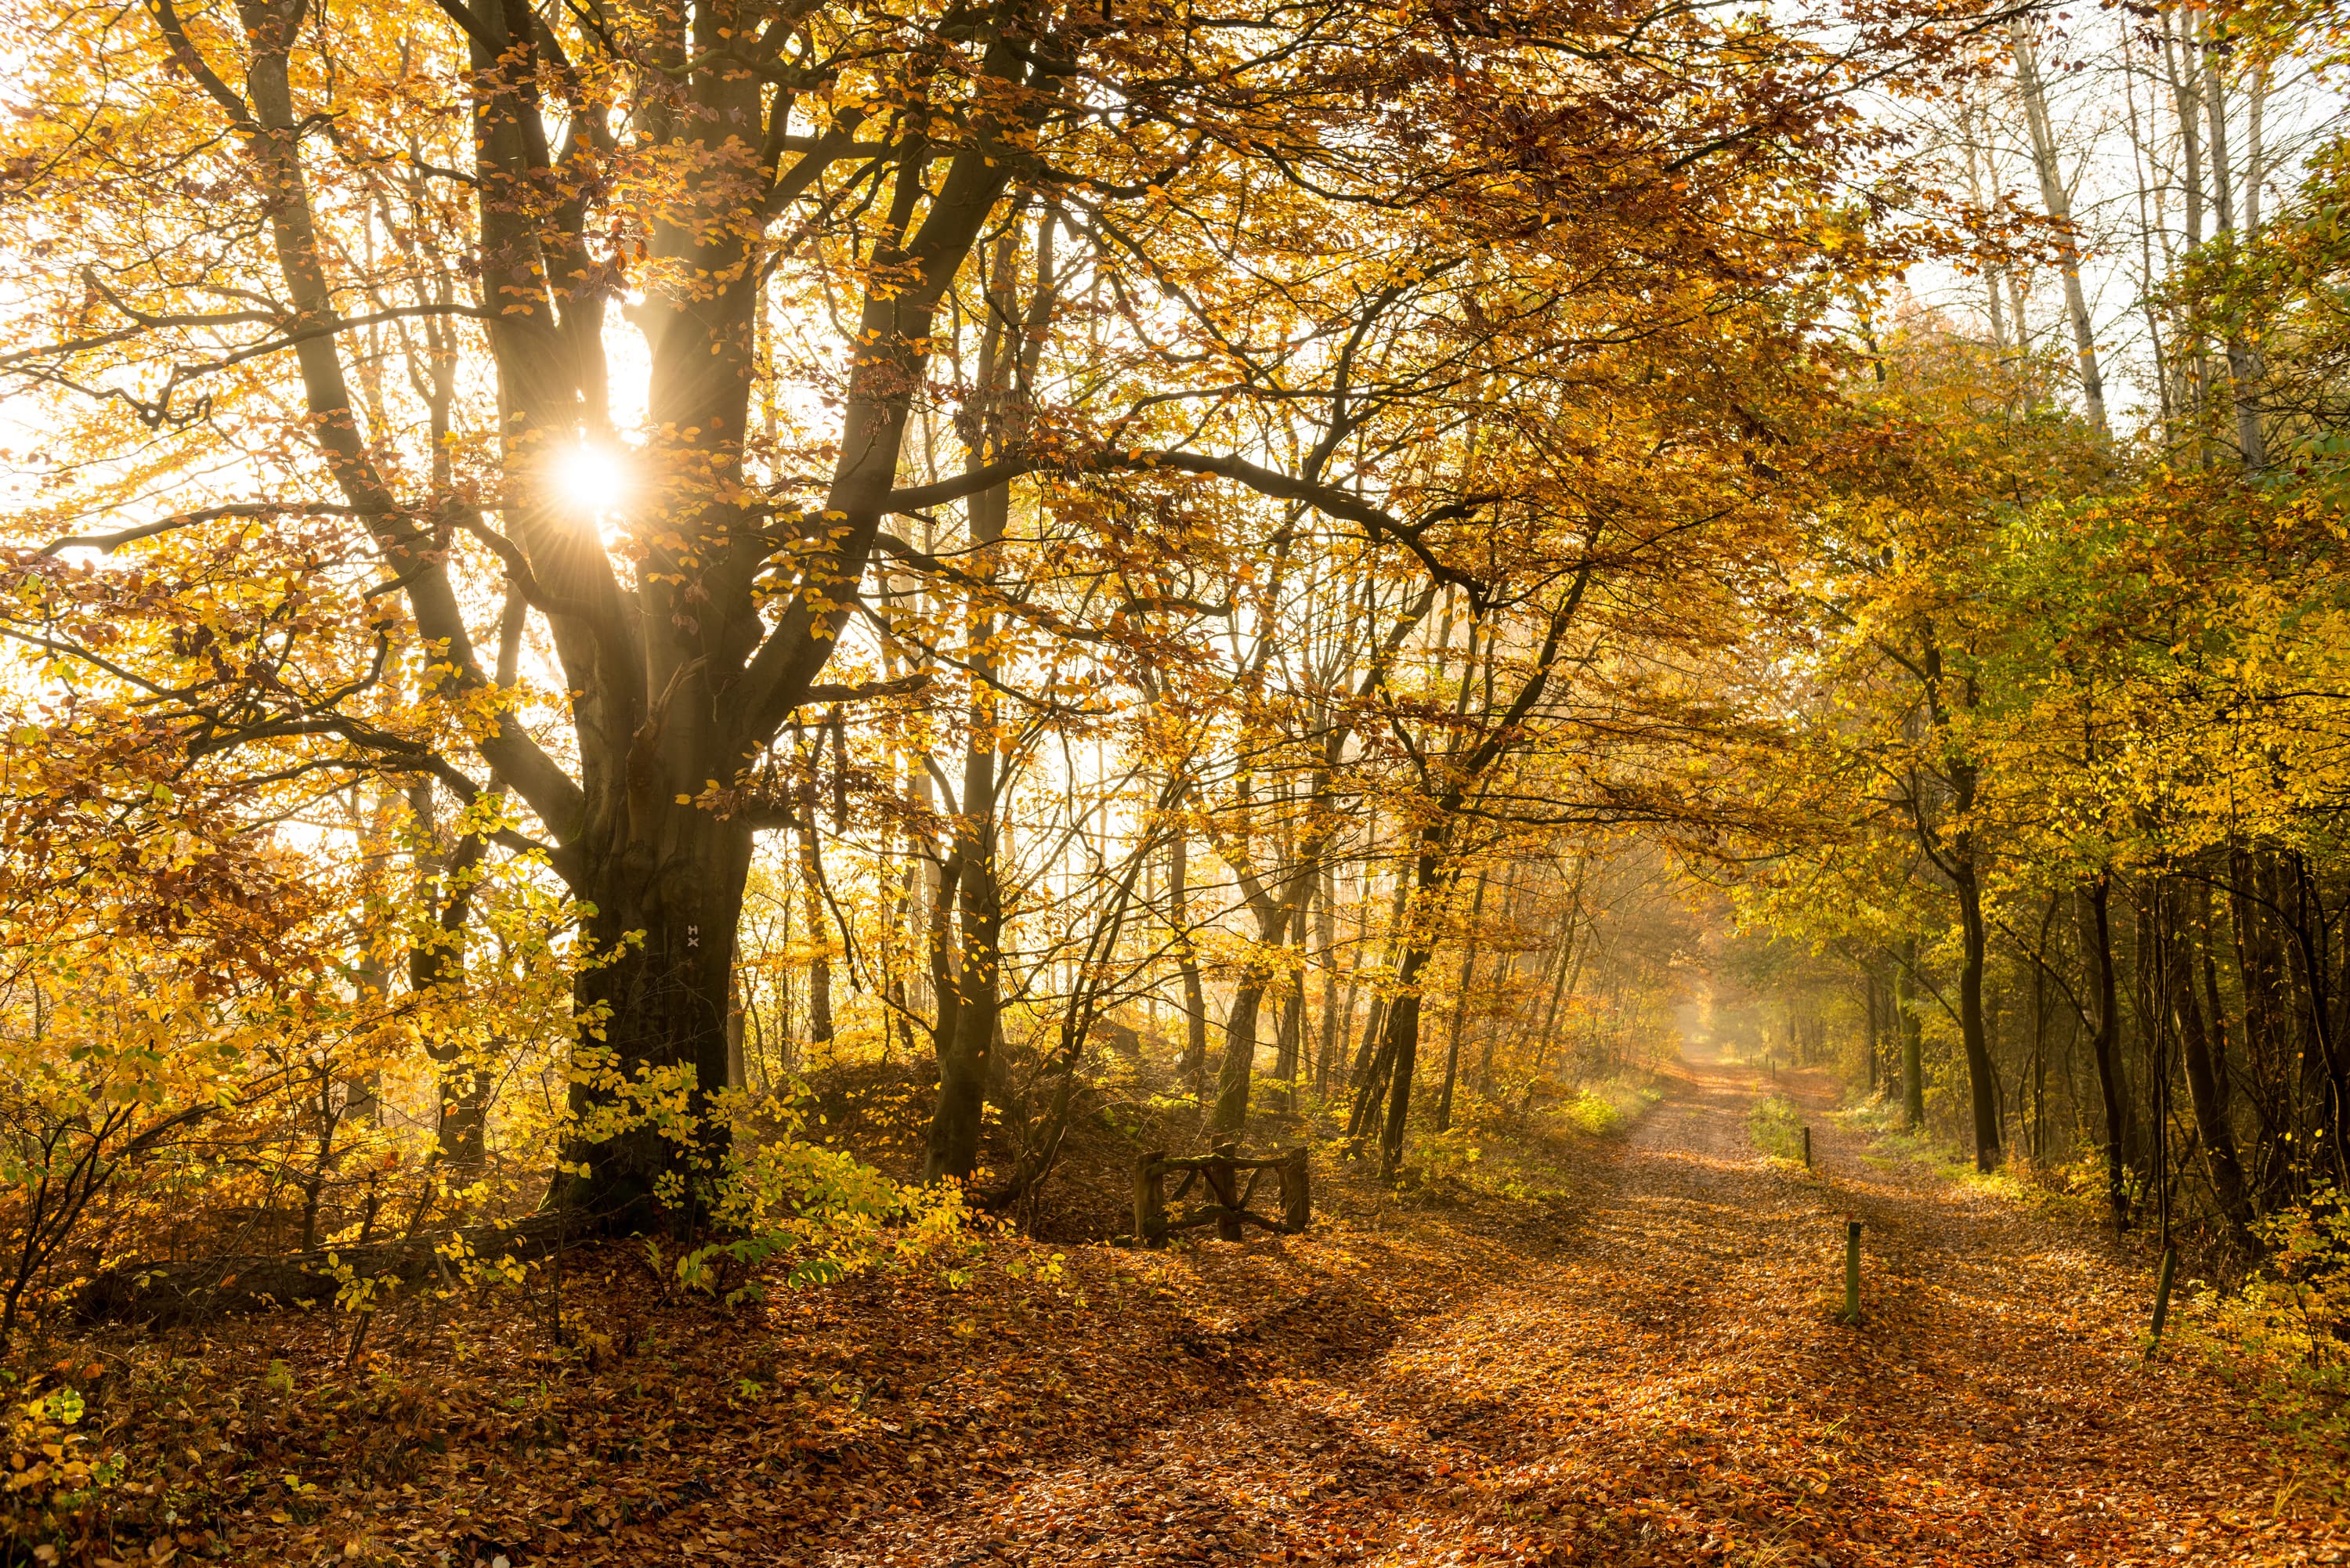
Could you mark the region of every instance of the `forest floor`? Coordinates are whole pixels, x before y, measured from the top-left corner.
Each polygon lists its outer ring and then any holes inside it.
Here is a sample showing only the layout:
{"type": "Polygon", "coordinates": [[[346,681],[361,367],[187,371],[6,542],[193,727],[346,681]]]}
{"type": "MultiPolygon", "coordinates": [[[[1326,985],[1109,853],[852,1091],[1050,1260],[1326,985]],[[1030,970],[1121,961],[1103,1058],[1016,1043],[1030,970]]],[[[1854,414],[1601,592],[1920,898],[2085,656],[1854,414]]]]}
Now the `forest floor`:
{"type": "Polygon", "coordinates": [[[120,1511],[88,1560],[161,1563],[173,1552],[249,1563],[785,1563],[827,1568],[1015,1563],[1730,1563],[1761,1565],[2334,1563],[2350,1553],[2338,1459],[2293,1449],[2190,1355],[2141,1356],[2150,1282],[2096,1235],[1877,1150],[1833,1118],[1826,1077],[1694,1062],[1627,1136],[1569,1155],[1546,1181],[1499,1174],[1403,1199],[1347,1189],[1313,1236],[1148,1251],[1000,1245],[947,1288],[930,1275],[870,1276],[733,1314],[660,1296],[619,1250],[567,1289],[590,1352],[558,1347],[527,1293],[380,1329],[371,1370],[339,1375],[330,1314],[246,1320],[126,1377],[111,1402],[117,1433],[161,1464],[147,1504],[120,1511]],[[1811,1117],[1817,1174],[1762,1158],[1748,1134],[1748,1111],[1762,1093],[1785,1094],[1811,1117]],[[1864,1324],[1838,1324],[1845,1217],[1864,1222],[1864,1324]]]}

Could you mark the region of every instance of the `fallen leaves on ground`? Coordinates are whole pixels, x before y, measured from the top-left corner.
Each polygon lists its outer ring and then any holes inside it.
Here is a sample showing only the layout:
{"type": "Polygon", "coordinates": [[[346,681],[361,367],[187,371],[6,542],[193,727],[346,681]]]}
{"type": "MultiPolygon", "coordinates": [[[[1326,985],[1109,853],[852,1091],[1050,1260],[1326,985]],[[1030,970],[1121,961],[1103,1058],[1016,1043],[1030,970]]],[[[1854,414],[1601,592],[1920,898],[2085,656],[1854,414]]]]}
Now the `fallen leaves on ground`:
{"type": "Polygon", "coordinates": [[[2338,1562],[2350,1543],[2332,1499],[2338,1487],[2195,1365],[2139,1355],[2147,1282],[2100,1240],[1907,1164],[1876,1159],[1825,1118],[1825,1085],[1782,1079],[1813,1117],[1817,1178],[1762,1158],[1745,1129],[1757,1085],[1747,1069],[1695,1067],[1628,1140],[1586,1159],[1570,1204],[1454,1189],[1406,1200],[1342,1189],[1339,1214],[1311,1236],[1159,1252],[998,1245],[962,1280],[872,1275],[729,1313],[663,1296],[626,1248],[579,1254],[523,1293],[395,1314],[362,1369],[341,1369],[344,1324],[327,1314],[245,1320],[131,1357],[102,1405],[137,1488],[99,1550],[125,1563],[197,1556],[249,1563],[778,1563],[816,1568],[987,1563],[1319,1563],[2163,1564],[2338,1562]],[[1836,1323],[1845,1216],[1865,1222],[1865,1323],[1836,1323]]]}

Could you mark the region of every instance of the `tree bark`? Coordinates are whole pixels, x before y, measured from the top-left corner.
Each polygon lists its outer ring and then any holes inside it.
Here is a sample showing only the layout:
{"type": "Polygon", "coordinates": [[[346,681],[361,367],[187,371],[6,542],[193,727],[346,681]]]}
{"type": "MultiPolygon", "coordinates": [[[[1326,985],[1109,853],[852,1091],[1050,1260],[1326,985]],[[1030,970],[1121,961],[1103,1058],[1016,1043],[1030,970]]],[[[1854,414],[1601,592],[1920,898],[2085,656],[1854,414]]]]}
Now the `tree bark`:
{"type": "Polygon", "coordinates": [[[2164,935],[2169,950],[2164,970],[2168,1005],[2179,1033],[2184,1073],[2213,1195],[2231,1238],[2241,1250],[2251,1251],[2252,1213],[2240,1153],[2227,1111],[2210,1033],[2198,993],[2198,979],[2203,958],[2196,940],[2193,904],[2208,904],[2208,888],[2192,895],[2180,877],[2165,877],[2157,895],[2164,909],[2164,935]]]}
{"type": "MultiPolygon", "coordinates": [[[[1421,1013],[1420,977],[1433,953],[1433,910],[1423,913],[1407,909],[1407,930],[1429,929],[1409,940],[1396,978],[1397,992],[1387,1012],[1383,1053],[1389,1060],[1388,1096],[1381,1142],[1380,1168],[1383,1179],[1392,1179],[1400,1168],[1419,1039],[1421,1013]]],[[[1415,879],[1421,903],[1431,902],[1439,896],[1439,860],[1432,849],[1424,848],[1418,863],[1415,879]]]]}
{"type": "Polygon", "coordinates": [[[1481,916],[1490,873],[1481,868],[1476,883],[1452,1012],[1450,1023],[1446,1067],[1436,1121],[1440,1131],[1450,1129],[1458,1070],[1461,1037],[1478,959],[1477,921],[1481,916]]]}
{"type": "Polygon", "coordinates": [[[2126,1227],[2130,1215],[2126,1172],[2135,1140],[2131,1121],[2131,1108],[2119,1059],[2116,966],[2111,940],[2109,877],[2101,870],[2076,888],[2076,909],[2085,985],[2094,1015],[2089,1021],[2091,1053],[2097,1072],[2104,1116],[2109,1205],[2118,1227],[2126,1227]]]}
{"type": "Polygon", "coordinates": [[[727,1083],[729,994],[733,950],[750,859],[748,828],[708,813],[682,810],[664,815],[669,831],[657,845],[630,845],[618,857],[590,860],[582,876],[585,896],[594,910],[582,924],[593,957],[577,981],[582,1023],[570,1099],[578,1130],[566,1155],[571,1170],[556,1195],[616,1229],[641,1227],[661,1208],[695,1207],[694,1188],[709,1172],[724,1142],[723,1129],[709,1121],[710,1096],[727,1083]],[[650,1098],[684,1088],[690,1127],[682,1133],[651,1112],[650,1098]]]}
{"type": "Polygon", "coordinates": [[[1925,1115],[1922,1052],[1922,1023],[1918,1012],[1918,1000],[1913,973],[1918,957],[1918,942],[1914,938],[1905,940],[1901,961],[1895,971],[1895,1011],[1900,1035],[1901,1083],[1905,1129],[1915,1132],[1924,1126],[1925,1115]]]}
{"type": "Polygon", "coordinates": [[[1236,1137],[1245,1127],[1258,1046],[1258,1023],[1263,996],[1278,971],[1275,962],[1264,955],[1280,948],[1291,911],[1287,903],[1273,903],[1257,912],[1260,925],[1257,940],[1242,969],[1225,1023],[1225,1049],[1219,1066],[1217,1095],[1210,1120],[1211,1130],[1236,1137]]]}

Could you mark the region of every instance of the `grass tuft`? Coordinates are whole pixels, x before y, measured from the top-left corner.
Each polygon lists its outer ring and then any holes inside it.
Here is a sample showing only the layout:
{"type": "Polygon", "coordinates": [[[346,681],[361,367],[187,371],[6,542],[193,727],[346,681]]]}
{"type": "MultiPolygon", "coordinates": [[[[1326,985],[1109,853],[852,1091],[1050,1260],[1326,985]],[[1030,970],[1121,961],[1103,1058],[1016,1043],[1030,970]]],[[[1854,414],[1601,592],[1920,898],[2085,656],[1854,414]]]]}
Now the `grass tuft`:
{"type": "Polygon", "coordinates": [[[1749,1112],[1750,1135],[1758,1149],[1767,1157],[1798,1165],[1802,1164],[1801,1117],[1796,1106],[1783,1096],[1771,1095],[1758,1100],[1749,1112]]]}

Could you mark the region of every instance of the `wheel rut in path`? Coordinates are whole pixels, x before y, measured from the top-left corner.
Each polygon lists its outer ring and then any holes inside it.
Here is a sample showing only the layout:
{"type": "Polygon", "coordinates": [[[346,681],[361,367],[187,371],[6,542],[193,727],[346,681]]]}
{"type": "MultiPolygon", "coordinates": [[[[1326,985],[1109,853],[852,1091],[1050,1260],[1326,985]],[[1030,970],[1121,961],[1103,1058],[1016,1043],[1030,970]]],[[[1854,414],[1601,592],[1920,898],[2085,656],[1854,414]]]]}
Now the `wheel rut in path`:
{"type": "Polygon", "coordinates": [[[2274,1439],[2197,1368],[2137,1357],[2148,1282],[2101,1240],[1904,1162],[1879,1158],[1825,1116],[1834,1092],[1822,1077],[1698,1062],[1604,1165],[1574,1235],[1554,1257],[1411,1324],[1378,1353],[1261,1376],[1224,1402],[1174,1414],[1119,1450],[1014,1468],[929,1505],[869,1518],[803,1559],[811,1564],[1492,1563],[1860,1564],[2188,1563],[2334,1561],[2344,1542],[2279,1501],[2290,1473],[2274,1439]],[[1748,1110],[1764,1092],[1786,1093],[1811,1118],[1816,1177],[1762,1159],[1748,1136],[1748,1110]],[[1839,1324],[1843,1220],[1865,1223],[1863,1324],[1839,1324]]]}

